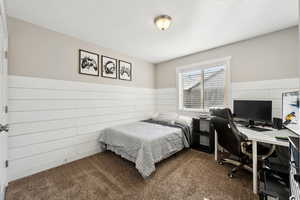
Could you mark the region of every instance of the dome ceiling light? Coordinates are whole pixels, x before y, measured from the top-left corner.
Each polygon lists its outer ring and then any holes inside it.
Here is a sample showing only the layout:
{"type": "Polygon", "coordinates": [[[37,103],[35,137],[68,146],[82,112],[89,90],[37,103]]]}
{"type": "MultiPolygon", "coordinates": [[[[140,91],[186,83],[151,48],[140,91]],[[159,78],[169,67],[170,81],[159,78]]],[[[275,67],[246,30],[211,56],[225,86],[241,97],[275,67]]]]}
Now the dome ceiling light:
{"type": "Polygon", "coordinates": [[[166,15],[161,15],[156,17],[155,16],[154,22],[159,29],[163,31],[168,29],[171,24],[171,22],[172,18],[170,16],[166,15]]]}

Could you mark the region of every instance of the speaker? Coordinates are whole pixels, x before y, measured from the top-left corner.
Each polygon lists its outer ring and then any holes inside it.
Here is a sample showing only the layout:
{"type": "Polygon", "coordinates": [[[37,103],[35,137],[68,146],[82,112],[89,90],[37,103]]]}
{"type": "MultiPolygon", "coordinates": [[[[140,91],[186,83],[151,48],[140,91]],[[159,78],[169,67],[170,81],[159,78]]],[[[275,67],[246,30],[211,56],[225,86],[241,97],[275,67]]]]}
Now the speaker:
{"type": "Polygon", "coordinates": [[[279,129],[277,130],[283,129],[283,122],[281,118],[273,118],[273,122],[272,127],[275,129],[279,129]]]}

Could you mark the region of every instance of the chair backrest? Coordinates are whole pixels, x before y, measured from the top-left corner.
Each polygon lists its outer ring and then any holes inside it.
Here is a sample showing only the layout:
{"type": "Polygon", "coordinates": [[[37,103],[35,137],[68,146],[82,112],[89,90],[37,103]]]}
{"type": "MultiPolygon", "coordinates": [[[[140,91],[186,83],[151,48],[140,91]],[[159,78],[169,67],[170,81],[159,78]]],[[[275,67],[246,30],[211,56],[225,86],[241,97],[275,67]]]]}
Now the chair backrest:
{"type": "Polygon", "coordinates": [[[210,112],[212,116],[219,117],[226,119],[233,122],[233,115],[230,109],[229,108],[226,108],[222,109],[211,109],[210,112]]]}
{"type": "Polygon", "coordinates": [[[246,140],[246,137],[241,133],[239,131],[235,125],[233,119],[230,109],[226,108],[224,109],[219,109],[213,110],[211,114],[214,116],[211,120],[212,123],[217,133],[218,137],[218,141],[219,145],[223,147],[225,149],[232,154],[237,156],[241,156],[243,155],[241,151],[241,142],[246,140]]]}

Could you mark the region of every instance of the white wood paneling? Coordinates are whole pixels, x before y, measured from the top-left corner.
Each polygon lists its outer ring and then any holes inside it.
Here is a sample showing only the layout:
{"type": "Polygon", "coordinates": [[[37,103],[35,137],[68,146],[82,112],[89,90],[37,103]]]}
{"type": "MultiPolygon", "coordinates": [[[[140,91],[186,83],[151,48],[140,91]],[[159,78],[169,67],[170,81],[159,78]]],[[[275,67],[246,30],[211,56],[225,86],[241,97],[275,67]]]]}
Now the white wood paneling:
{"type": "MultiPolygon", "coordinates": [[[[232,82],[232,99],[249,100],[271,100],[273,109],[272,114],[273,117],[281,117],[282,97],[282,92],[286,91],[295,90],[298,88],[299,83],[299,79],[282,79],[278,80],[267,80],[263,81],[243,82],[232,82]]],[[[159,112],[176,112],[178,107],[177,104],[177,97],[176,88],[165,88],[161,89],[156,89],[156,110],[159,112]]],[[[198,114],[195,112],[185,112],[184,114],[192,115],[193,116],[198,114]]]]}
{"type": "MultiPolygon", "coordinates": [[[[101,130],[107,127],[130,122],[141,120],[149,117],[155,110],[161,112],[177,112],[177,93],[176,88],[152,89],[127,87],[87,83],[46,79],[15,76],[9,76],[9,121],[10,125],[9,140],[9,181],[13,180],[87,156],[91,155],[100,151],[100,147],[97,141],[101,130]]],[[[273,104],[273,116],[281,117],[281,92],[296,89],[299,82],[297,79],[285,79],[283,80],[274,80],[236,83],[232,83],[232,99],[272,100],[273,104]]],[[[198,115],[199,113],[194,112],[192,113],[184,113],[190,115],[198,115]]]]}
{"type": "Polygon", "coordinates": [[[164,88],[162,89],[157,89],[156,92],[156,110],[160,112],[176,112],[177,110],[177,93],[176,88],[164,88]]]}
{"type": "Polygon", "coordinates": [[[101,130],[110,126],[136,121],[148,118],[155,110],[155,90],[146,88],[138,88],[86,83],[79,82],[56,80],[16,76],[9,76],[9,118],[10,128],[8,146],[9,144],[9,181],[13,180],[87,156],[91,155],[100,151],[100,147],[97,141],[101,130]]]}

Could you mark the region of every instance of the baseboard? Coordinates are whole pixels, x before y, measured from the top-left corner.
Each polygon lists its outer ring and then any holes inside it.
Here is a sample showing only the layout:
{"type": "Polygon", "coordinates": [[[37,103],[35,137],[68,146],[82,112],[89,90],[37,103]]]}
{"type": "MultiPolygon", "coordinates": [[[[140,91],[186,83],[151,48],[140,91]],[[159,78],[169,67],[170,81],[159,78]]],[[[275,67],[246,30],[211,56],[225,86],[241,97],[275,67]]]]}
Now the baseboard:
{"type": "Polygon", "coordinates": [[[6,192],[8,187],[7,186],[9,185],[5,185],[1,187],[0,190],[0,200],[5,200],[6,198],[6,192]]]}

